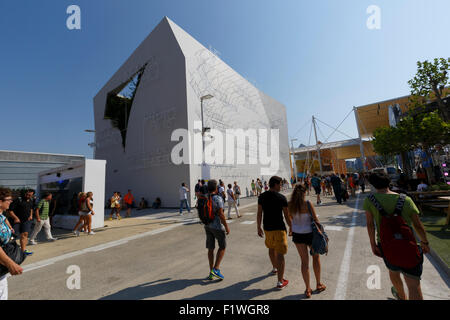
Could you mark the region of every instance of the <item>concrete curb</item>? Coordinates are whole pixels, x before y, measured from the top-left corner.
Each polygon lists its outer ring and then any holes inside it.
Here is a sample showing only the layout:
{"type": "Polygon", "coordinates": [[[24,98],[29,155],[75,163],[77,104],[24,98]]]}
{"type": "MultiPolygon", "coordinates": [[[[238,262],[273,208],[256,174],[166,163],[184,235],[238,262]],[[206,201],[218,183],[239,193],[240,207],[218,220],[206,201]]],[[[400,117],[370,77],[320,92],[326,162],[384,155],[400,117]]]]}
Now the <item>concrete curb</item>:
{"type": "Polygon", "coordinates": [[[449,279],[450,277],[450,269],[447,265],[434,250],[430,247],[430,251],[429,254],[433,259],[439,267],[445,274],[449,279]]]}

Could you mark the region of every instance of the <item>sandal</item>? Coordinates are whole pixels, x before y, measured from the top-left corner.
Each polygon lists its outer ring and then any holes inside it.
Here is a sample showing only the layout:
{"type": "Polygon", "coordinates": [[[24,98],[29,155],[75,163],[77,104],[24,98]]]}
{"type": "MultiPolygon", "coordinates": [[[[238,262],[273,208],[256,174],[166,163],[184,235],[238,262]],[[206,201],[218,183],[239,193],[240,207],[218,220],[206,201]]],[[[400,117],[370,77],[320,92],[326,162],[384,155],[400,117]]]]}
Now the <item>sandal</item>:
{"type": "Polygon", "coordinates": [[[306,298],[311,298],[312,293],[312,289],[309,289],[305,290],[304,295],[305,293],[306,298]]]}
{"type": "Polygon", "coordinates": [[[323,284],[321,283],[317,286],[316,291],[319,293],[325,290],[326,288],[327,287],[323,284]]]}

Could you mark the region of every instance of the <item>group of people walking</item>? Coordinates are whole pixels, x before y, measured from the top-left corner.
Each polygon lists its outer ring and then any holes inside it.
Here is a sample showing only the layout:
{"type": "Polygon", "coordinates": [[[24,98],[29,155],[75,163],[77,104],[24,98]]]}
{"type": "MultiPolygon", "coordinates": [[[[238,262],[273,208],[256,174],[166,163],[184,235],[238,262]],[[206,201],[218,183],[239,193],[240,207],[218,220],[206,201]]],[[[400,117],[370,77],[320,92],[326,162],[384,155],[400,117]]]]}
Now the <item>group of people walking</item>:
{"type": "MultiPolygon", "coordinates": [[[[309,298],[312,293],[309,278],[309,264],[308,249],[312,244],[312,234],[311,223],[319,221],[312,205],[305,198],[306,188],[302,185],[296,185],[289,201],[280,192],[283,186],[283,179],[274,175],[269,181],[269,189],[258,197],[257,228],[257,234],[261,237],[265,236],[265,244],[268,249],[268,255],[272,266],[271,275],[277,275],[278,280],[276,285],[277,289],[282,289],[288,285],[289,281],[284,277],[285,263],[284,256],[287,252],[288,246],[287,237],[291,236],[296,246],[302,261],[302,273],[306,286],[305,295],[309,298]],[[289,227],[289,232],[287,232],[283,216],[289,227]]],[[[214,213],[214,221],[204,226],[206,234],[206,245],[210,270],[208,280],[218,279],[223,280],[225,276],[221,273],[220,265],[226,251],[226,237],[230,232],[224,213],[223,199],[220,195],[220,184],[215,180],[209,180],[207,187],[208,193],[211,197],[212,209],[214,213]],[[214,253],[216,239],[219,247],[214,260],[214,253]]],[[[313,264],[316,281],[316,292],[323,292],[327,287],[321,282],[320,273],[320,259],[318,254],[313,254],[313,264]]]]}
{"type": "Polygon", "coordinates": [[[312,176],[308,176],[300,180],[305,186],[307,195],[309,195],[313,188],[317,199],[317,205],[321,205],[321,195],[330,196],[335,195],[336,201],[340,204],[344,203],[351,197],[356,197],[356,192],[360,187],[363,194],[365,191],[365,187],[367,183],[368,176],[363,173],[340,174],[334,173],[330,175],[319,176],[316,172],[312,176]]]}
{"type": "MultiPolygon", "coordinates": [[[[257,178],[256,183],[255,180],[252,180],[251,185],[251,196],[260,196],[264,189],[264,192],[269,190],[269,186],[265,180],[264,183],[261,179],[257,178]]],[[[289,184],[287,180],[286,179],[282,179],[281,186],[281,190],[285,191],[289,188],[289,184]]]]}
{"type": "MultiPolygon", "coordinates": [[[[132,194],[132,190],[129,188],[127,194],[122,198],[121,193],[117,191],[114,192],[112,197],[109,200],[109,204],[111,211],[110,210],[109,220],[113,220],[113,216],[116,215],[116,219],[119,220],[122,218],[120,214],[122,208],[126,208],[126,218],[131,217],[131,211],[133,207],[134,200],[134,196],[132,194]]],[[[144,199],[142,198],[141,202],[138,209],[144,209],[147,207],[144,199]]]]}
{"type": "Polygon", "coordinates": [[[91,229],[92,223],[92,216],[96,214],[93,209],[93,193],[91,192],[85,193],[81,191],[78,195],[78,214],[80,217],[78,221],[73,230],[73,232],[76,236],[80,236],[80,230],[85,232],[89,235],[93,235],[96,233],[91,229]]]}
{"type": "MultiPolygon", "coordinates": [[[[241,218],[242,216],[239,212],[241,189],[236,180],[233,184],[228,184],[226,187],[224,182],[220,179],[219,180],[217,190],[218,195],[220,196],[223,202],[228,201],[228,219],[232,219],[231,212],[232,208],[234,208],[237,218],[241,218]]],[[[195,198],[198,199],[201,195],[205,195],[209,193],[208,188],[210,181],[200,180],[200,178],[195,186],[195,198]]],[[[189,191],[183,182],[180,192],[181,201],[180,206],[180,214],[182,214],[182,206],[185,202],[190,213],[190,209],[187,202],[187,193],[189,191]]]]}
{"type": "MultiPolygon", "coordinates": [[[[52,234],[49,214],[52,201],[52,193],[44,192],[41,197],[40,201],[36,203],[34,195],[35,191],[31,189],[26,190],[14,200],[12,190],[5,188],[0,188],[0,264],[6,267],[12,276],[21,274],[23,270],[4,250],[5,246],[16,239],[20,240],[20,248],[25,256],[34,254],[27,249],[27,245],[37,245],[36,238],[40,231],[44,229],[46,238],[49,242],[57,240],[52,234]]],[[[80,218],[73,232],[79,235],[78,228],[85,229],[91,235],[95,233],[91,230],[92,216],[95,214],[93,210],[93,192],[79,194],[78,206],[80,218]]],[[[8,288],[6,275],[0,275],[0,300],[8,300],[8,288]]]]}
{"type": "MultiPolygon", "coordinates": [[[[418,216],[419,211],[411,198],[393,192],[389,189],[390,179],[385,173],[373,173],[369,176],[360,175],[357,181],[354,177],[331,175],[330,181],[336,195],[340,194],[345,179],[351,188],[357,185],[365,185],[367,180],[376,191],[365,199],[363,207],[366,212],[367,227],[371,249],[375,256],[382,258],[388,270],[392,285],[392,294],[399,300],[411,299],[419,300],[423,299],[420,283],[423,267],[423,254],[430,251],[425,230],[418,216]],[[393,214],[402,218],[384,219],[393,214]],[[402,230],[400,236],[395,231],[397,227],[402,230]],[[418,237],[418,241],[413,234],[413,227],[418,237]],[[404,283],[408,289],[408,296],[404,288],[404,283]],[[404,274],[404,282],[400,276],[404,274]]],[[[282,188],[282,178],[275,176],[269,180],[269,190],[258,197],[257,226],[258,237],[264,237],[272,269],[269,274],[277,276],[276,288],[282,289],[290,283],[285,276],[285,256],[288,250],[288,237],[291,237],[300,257],[301,263],[301,272],[305,285],[305,297],[310,298],[313,292],[310,277],[309,258],[311,254],[314,276],[316,281],[315,292],[319,293],[327,289],[321,278],[321,264],[320,255],[313,250],[314,232],[312,227],[321,225],[312,203],[306,199],[309,183],[295,183],[289,202],[280,192],[282,188]]],[[[208,280],[224,279],[220,266],[225,254],[227,237],[230,233],[230,229],[225,218],[223,202],[219,189],[219,185],[216,180],[209,180],[206,190],[211,198],[214,221],[204,225],[210,270],[208,280]],[[214,252],[216,239],[219,247],[216,256],[214,252]]]]}

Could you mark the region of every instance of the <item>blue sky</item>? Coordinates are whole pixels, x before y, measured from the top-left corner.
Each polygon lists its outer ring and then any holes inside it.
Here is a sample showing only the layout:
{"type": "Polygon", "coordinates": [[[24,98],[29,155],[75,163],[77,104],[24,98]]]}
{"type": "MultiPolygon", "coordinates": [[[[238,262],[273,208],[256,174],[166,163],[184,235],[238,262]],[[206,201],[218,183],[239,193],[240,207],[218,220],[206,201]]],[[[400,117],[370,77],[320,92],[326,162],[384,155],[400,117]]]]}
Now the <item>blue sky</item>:
{"type": "MultiPolygon", "coordinates": [[[[160,21],[166,15],[207,47],[211,46],[218,50],[222,59],[241,74],[256,83],[257,87],[284,104],[287,109],[289,136],[299,138],[298,143],[308,143],[309,127],[302,127],[313,115],[331,125],[338,125],[353,107],[410,94],[407,82],[416,73],[416,61],[450,56],[450,44],[448,40],[450,1],[446,0],[343,0],[339,1],[263,0],[130,0],[29,0],[13,1],[1,0],[0,5],[0,82],[2,133],[0,149],[8,150],[76,154],[92,157],[92,150],[88,145],[94,138],[83,129],[93,129],[93,98],[103,85],[160,21]],[[71,3],[81,7],[81,30],[68,30],[66,26],[66,9],[71,3]],[[381,30],[370,30],[365,26],[369,16],[365,11],[370,4],[381,8],[381,30]]],[[[357,137],[354,115],[350,115],[340,129],[352,137],[357,137]]],[[[321,140],[332,131],[321,124],[318,134],[321,140]]],[[[336,133],[330,140],[338,140],[348,138],[336,133]]]]}

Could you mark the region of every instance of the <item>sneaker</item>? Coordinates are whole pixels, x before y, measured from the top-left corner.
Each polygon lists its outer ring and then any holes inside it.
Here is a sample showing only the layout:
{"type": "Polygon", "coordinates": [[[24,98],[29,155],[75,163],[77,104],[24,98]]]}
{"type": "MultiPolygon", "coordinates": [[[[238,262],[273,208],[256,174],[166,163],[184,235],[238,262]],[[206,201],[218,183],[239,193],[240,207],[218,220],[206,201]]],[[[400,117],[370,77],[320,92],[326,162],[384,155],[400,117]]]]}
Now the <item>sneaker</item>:
{"type": "Polygon", "coordinates": [[[24,254],[28,256],[33,254],[34,253],[28,250],[26,250],[25,249],[24,254]]]}
{"type": "Polygon", "coordinates": [[[29,245],[35,245],[38,243],[34,240],[30,240],[29,243],[29,245]]]}
{"type": "Polygon", "coordinates": [[[95,235],[95,232],[92,231],[87,234],[89,235],[95,235]]]}
{"type": "Polygon", "coordinates": [[[57,240],[58,239],[53,237],[49,239],[48,240],[52,242],[57,240]]]}
{"type": "Polygon", "coordinates": [[[277,284],[277,288],[280,289],[282,289],[288,285],[289,281],[285,279],[284,278],[282,282],[278,282],[277,284]]]}
{"type": "Polygon", "coordinates": [[[206,280],[214,280],[214,275],[213,277],[212,270],[206,280]]]}
{"type": "Polygon", "coordinates": [[[277,269],[275,268],[274,267],[270,273],[270,275],[276,275],[277,273],[277,269]]]}
{"type": "Polygon", "coordinates": [[[395,299],[397,300],[401,300],[395,287],[393,285],[391,288],[391,292],[395,299]]]}
{"type": "Polygon", "coordinates": [[[224,277],[221,273],[219,269],[215,269],[213,268],[211,272],[211,274],[217,278],[218,278],[222,280],[224,279],[224,277]]]}

